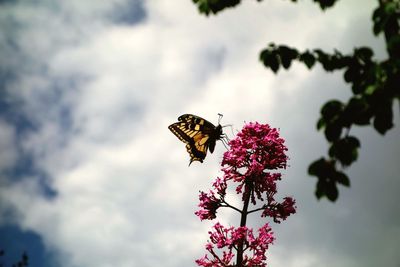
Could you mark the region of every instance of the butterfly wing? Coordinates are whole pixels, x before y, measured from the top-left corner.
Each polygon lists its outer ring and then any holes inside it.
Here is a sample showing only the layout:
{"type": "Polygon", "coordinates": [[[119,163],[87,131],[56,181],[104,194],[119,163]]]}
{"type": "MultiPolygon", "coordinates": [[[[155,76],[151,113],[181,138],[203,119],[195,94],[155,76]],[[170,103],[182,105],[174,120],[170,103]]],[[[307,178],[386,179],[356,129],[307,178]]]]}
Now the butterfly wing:
{"type": "Polygon", "coordinates": [[[173,124],[168,127],[182,142],[186,143],[186,149],[190,156],[191,160],[189,165],[194,161],[198,161],[202,162],[206,156],[207,150],[210,149],[211,154],[214,149],[216,140],[216,129],[221,127],[220,126],[216,127],[213,124],[202,118],[194,115],[188,114],[184,114],[178,118],[178,122],[173,124]]]}
{"type": "Polygon", "coordinates": [[[185,122],[192,125],[200,125],[202,128],[202,130],[208,133],[210,133],[215,130],[216,127],[210,122],[198,116],[190,114],[183,114],[185,115],[181,115],[178,119],[178,121],[185,122]]]}
{"type": "Polygon", "coordinates": [[[210,139],[209,135],[202,134],[201,131],[194,136],[192,141],[191,142],[186,144],[186,149],[191,157],[189,165],[194,161],[198,161],[203,162],[206,156],[209,145],[209,141],[210,139]]]}

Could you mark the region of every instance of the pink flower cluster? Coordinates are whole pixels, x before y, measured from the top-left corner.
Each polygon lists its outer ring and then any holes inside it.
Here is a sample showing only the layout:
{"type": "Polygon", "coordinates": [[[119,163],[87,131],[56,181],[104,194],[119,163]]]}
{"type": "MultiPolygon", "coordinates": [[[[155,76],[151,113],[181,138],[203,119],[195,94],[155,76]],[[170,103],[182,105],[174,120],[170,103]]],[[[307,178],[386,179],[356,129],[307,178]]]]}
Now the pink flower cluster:
{"type": "Polygon", "coordinates": [[[241,214],[241,225],[237,228],[232,227],[226,228],[217,222],[214,227],[214,231],[210,233],[210,241],[206,246],[207,251],[212,255],[210,260],[207,255],[195,262],[200,266],[233,266],[234,250],[236,251],[238,264],[242,266],[266,266],[266,251],[274,239],[268,223],[259,229],[259,237],[254,237],[253,230],[246,227],[246,217],[251,213],[262,210],[261,217],[271,217],[275,223],[279,223],[295,212],[295,200],[290,197],[285,197],[282,202],[275,201],[275,196],[277,192],[277,181],[281,180],[281,174],[275,170],[286,169],[288,158],[286,154],[287,149],[284,143],[284,139],[280,138],[277,129],[273,128],[266,124],[247,123],[233,140],[229,141],[229,150],[224,153],[222,164],[223,177],[215,180],[213,187],[208,193],[200,192],[199,199],[199,210],[194,213],[202,220],[211,220],[216,218],[217,210],[221,207],[227,207],[237,211],[241,214]],[[242,195],[243,208],[237,208],[226,202],[225,198],[229,182],[235,184],[235,192],[242,195]],[[220,256],[215,252],[215,248],[225,249],[220,256]],[[253,206],[251,210],[249,206],[250,202],[253,206]],[[257,207],[258,202],[262,204],[257,207]]]}
{"type": "Polygon", "coordinates": [[[209,232],[210,240],[206,246],[207,251],[214,257],[209,260],[207,253],[203,258],[196,260],[197,266],[212,267],[221,267],[234,266],[233,261],[234,256],[233,249],[236,249],[241,243],[244,247],[244,251],[247,251],[242,263],[242,267],[258,266],[263,267],[267,266],[265,262],[266,258],[265,253],[269,246],[274,241],[273,232],[271,232],[271,227],[267,224],[260,228],[259,231],[258,237],[254,237],[253,230],[245,226],[237,228],[232,227],[226,228],[218,222],[213,226],[214,230],[209,232]],[[227,248],[227,250],[223,251],[222,255],[218,255],[215,250],[215,246],[217,249],[227,248]]]}
{"type": "MultiPolygon", "coordinates": [[[[237,183],[236,190],[237,194],[241,194],[245,186],[248,186],[252,204],[256,206],[256,199],[266,203],[258,210],[263,210],[262,217],[268,216],[273,218],[274,222],[278,223],[285,219],[291,214],[295,213],[295,203],[294,199],[290,197],[286,197],[282,203],[276,202],[275,197],[277,190],[276,182],[281,180],[281,174],[276,172],[268,172],[268,170],[285,169],[287,165],[288,158],[285,153],[288,150],[284,144],[284,139],[280,138],[277,129],[271,127],[267,124],[262,124],[256,123],[247,123],[237,137],[229,142],[230,149],[224,153],[222,164],[223,178],[217,178],[213,185],[214,191],[210,190],[208,194],[200,192],[200,209],[194,213],[202,220],[216,218],[216,212],[219,207],[230,207],[224,200],[226,194],[227,182],[230,181],[237,183]]],[[[242,198],[247,196],[243,193],[242,198]]]]}
{"type": "Polygon", "coordinates": [[[200,202],[199,207],[203,208],[195,212],[195,216],[196,215],[202,220],[208,219],[211,220],[215,218],[216,218],[216,213],[218,208],[221,207],[221,199],[220,199],[216,197],[214,192],[210,190],[211,191],[207,194],[204,192],[200,192],[200,194],[199,198],[200,202]]]}
{"type": "Polygon", "coordinates": [[[224,198],[226,194],[227,185],[225,180],[221,179],[222,178],[217,178],[213,184],[213,188],[214,188],[216,192],[210,190],[208,194],[204,192],[200,192],[199,198],[200,202],[198,206],[202,208],[198,211],[194,212],[201,220],[208,219],[210,220],[216,218],[216,213],[218,208],[225,206],[224,198]],[[216,195],[216,193],[220,196],[218,198],[216,195]]]}

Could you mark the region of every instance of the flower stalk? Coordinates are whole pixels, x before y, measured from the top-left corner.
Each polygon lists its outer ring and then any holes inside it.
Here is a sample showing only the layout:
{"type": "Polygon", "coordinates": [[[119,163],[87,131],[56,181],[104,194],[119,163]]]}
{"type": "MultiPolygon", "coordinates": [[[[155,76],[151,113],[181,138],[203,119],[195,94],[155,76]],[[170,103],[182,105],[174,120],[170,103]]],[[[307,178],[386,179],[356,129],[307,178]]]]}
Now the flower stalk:
{"type": "MultiPolygon", "coordinates": [[[[248,207],[250,202],[251,188],[251,184],[246,184],[245,186],[244,197],[244,201],[243,208],[241,212],[241,216],[240,227],[245,227],[246,225],[247,218],[248,212],[248,207]]],[[[237,253],[237,257],[236,264],[237,266],[241,266],[242,265],[243,257],[243,250],[244,242],[245,241],[241,240],[238,246],[237,253]]]]}
{"type": "Polygon", "coordinates": [[[266,259],[266,251],[275,239],[271,228],[268,222],[255,233],[252,228],[246,226],[249,213],[261,212],[261,217],[270,217],[275,223],[279,223],[295,212],[295,200],[290,197],[285,197],[282,202],[275,201],[275,195],[277,191],[277,181],[281,180],[282,175],[275,171],[287,167],[286,147],[283,139],[279,137],[278,131],[266,124],[250,123],[245,125],[235,138],[230,141],[228,151],[223,154],[222,167],[223,177],[218,177],[213,184],[213,189],[206,193],[200,191],[200,209],[194,213],[202,220],[212,220],[216,218],[218,209],[224,207],[240,212],[240,226],[236,228],[234,226],[226,227],[218,222],[214,225],[213,230],[209,231],[210,239],[206,245],[207,255],[195,261],[199,266],[210,267],[245,267],[256,266],[263,267],[267,266],[266,259]],[[227,202],[225,198],[227,191],[228,185],[234,185],[236,193],[240,195],[243,203],[243,209],[235,207],[227,202]],[[250,203],[256,207],[249,211],[250,203]],[[258,203],[262,205],[257,207],[258,203]]]}

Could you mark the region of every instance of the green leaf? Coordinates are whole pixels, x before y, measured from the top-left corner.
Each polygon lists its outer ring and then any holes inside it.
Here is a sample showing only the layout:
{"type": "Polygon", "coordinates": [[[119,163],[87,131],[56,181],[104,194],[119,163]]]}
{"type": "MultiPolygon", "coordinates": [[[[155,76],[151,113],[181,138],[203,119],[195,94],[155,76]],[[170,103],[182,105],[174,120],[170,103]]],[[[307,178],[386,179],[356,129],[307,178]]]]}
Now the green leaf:
{"type": "Polygon", "coordinates": [[[364,93],[367,95],[371,95],[375,92],[377,88],[376,85],[369,85],[366,89],[364,93]]]}
{"type": "Polygon", "coordinates": [[[317,127],[316,125],[317,130],[320,130],[326,126],[326,122],[325,122],[324,118],[320,118],[317,123],[317,127]]]}
{"type": "Polygon", "coordinates": [[[388,2],[384,3],[384,10],[387,16],[389,16],[395,14],[397,9],[396,3],[394,2],[386,1],[388,2]]]}

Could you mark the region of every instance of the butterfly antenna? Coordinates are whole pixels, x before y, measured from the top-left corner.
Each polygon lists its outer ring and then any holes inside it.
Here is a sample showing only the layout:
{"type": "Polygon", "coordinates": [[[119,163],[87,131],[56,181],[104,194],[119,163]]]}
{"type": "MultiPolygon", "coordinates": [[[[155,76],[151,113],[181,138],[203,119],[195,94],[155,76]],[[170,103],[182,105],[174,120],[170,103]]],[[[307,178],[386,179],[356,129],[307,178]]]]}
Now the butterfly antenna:
{"type": "Polygon", "coordinates": [[[219,113],[218,112],[219,119],[218,120],[218,124],[220,124],[220,122],[223,116],[223,114],[219,113]]]}

